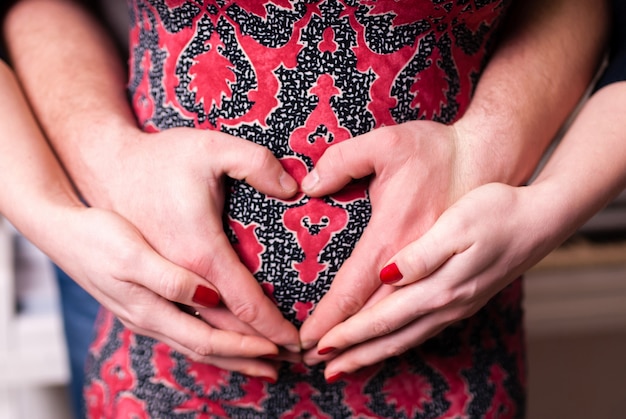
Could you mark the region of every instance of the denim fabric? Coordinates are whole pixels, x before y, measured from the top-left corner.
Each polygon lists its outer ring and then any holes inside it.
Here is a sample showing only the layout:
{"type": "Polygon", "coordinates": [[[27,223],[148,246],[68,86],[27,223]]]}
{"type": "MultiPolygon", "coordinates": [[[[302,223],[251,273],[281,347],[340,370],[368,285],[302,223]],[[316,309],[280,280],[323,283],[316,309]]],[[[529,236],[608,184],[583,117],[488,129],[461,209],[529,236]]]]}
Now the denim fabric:
{"type": "Polygon", "coordinates": [[[85,362],[89,347],[93,338],[93,327],[100,306],[97,301],[84,290],[64,272],[55,265],[55,273],[59,286],[65,335],[71,372],[71,383],[70,387],[72,404],[76,419],[81,419],[85,417],[85,405],[83,395],[84,373],[85,362]]]}

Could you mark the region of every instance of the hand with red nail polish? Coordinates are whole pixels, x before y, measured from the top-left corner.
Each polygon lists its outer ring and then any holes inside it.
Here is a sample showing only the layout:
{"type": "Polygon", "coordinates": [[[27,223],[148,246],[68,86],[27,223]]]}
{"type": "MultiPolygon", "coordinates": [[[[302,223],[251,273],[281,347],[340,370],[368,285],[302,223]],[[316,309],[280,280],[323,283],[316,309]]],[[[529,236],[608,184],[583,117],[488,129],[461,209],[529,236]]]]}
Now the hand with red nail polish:
{"type": "MultiPolygon", "coordinates": [[[[369,192],[372,210],[370,221],[349,259],[341,267],[327,293],[300,329],[304,349],[308,349],[304,356],[305,363],[313,364],[326,360],[329,369],[347,372],[372,364],[420,343],[447,325],[430,319],[451,316],[448,305],[437,306],[447,297],[455,298],[449,283],[439,282],[436,292],[418,294],[430,281],[417,281],[414,271],[422,268],[423,261],[410,253],[397,253],[407,246],[421,246],[420,237],[431,228],[444,211],[470,190],[497,179],[517,183],[524,180],[535,161],[531,159],[512,174],[503,170],[500,163],[486,169],[482,163],[487,156],[498,152],[497,147],[490,148],[462,123],[448,126],[430,121],[416,121],[379,129],[330,147],[318,162],[312,174],[303,180],[304,192],[312,196],[323,196],[341,190],[350,180],[370,177],[369,192]],[[333,354],[321,355],[318,351],[330,347],[338,348],[333,354]]],[[[430,254],[446,248],[444,243],[436,243],[421,251],[430,254]]],[[[467,313],[477,309],[472,304],[467,313]]],[[[478,297],[477,302],[485,303],[478,297]]]]}
{"type": "MultiPolygon", "coordinates": [[[[300,333],[304,348],[335,346],[318,342],[329,330],[359,312],[382,285],[400,280],[402,275],[395,265],[386,266],[386,262],[401,248],[417,238],[432,225],[438,216],[459,196],[465,191],[465,185],[454,181],[460,165],[458,161],[459,152],[454,128],[431,121],[414,121],[395,126],[381,128],[330,147],[318,162],[312,173],[302,181],[304,192],[312,196],[323,196],[340,190],[353,179],[370,177],[369,189],[372,211],[371,218],[352,254],[344,263],[334,279],[329,291],[321,300],[312,314],[303,324],[300,333]]],[[[310,363],[320,361],[317,353],[307,352],[304,359],[310,363]]]]}
{"type": "MultiPolygon", "coordinates": [[[[277,374],[276,366],[270,362],[256,359],[259,355],[279,352],[277,345],[256,331],[252,333],[238,331],[235,322],[244,323],[220,305],[221,295],[207,279],[170,261],[158,253],[138,228],[116,212],[83,204],[31,113],[18,82],[4,62],[0,61],[0,92],[3,98],[0,115],[7,116],[0,125],[7,135],[0,142],[0,172],[12,176],[13,182],[4,182],[0,196],[0,212],[9,219],[17,229],[49,257],[108,310],[102,314],[111,320],[114,315],[131,331],[160,340],[192,359],[251,374],[274,378],[277,374]],[[202,307],[221,308],[234,324],[231,329],[215,329],[194,315],[202,307]]],[[[276,162],[272,176],[280,176],[280,164],[276,162]]],[[[135,189],[129,181],[126,189],[132,193],[143,192],[135,189]]],[[[175,207],[179,202],[154,202],[157,206],[170,204],[175,207]]],[[[4,223],[0,223],[0,235],[6,234],[4,223]]],[[[156,215],[148,210],[146,220],[156,215]]],[[[238,293],[245,291],[245,284],[241,284],[238,293]]],[[[168,236],[161,241],[172,241],[172,236],[168,236]]],[[[259,288],[252,277],[252,286],[259,288]]],[[[168,229],[162,224],[162,233],[168,229]]],[[[295,328],[293,334],[297,340],[295,328]]]]}
{"type": "Polygon", "coordinates": [[[386,266],[380,271],[379,277],[382,283],[387,284],[392,284],[397,282],[404,278],[398,267],[396,263],[391,263],[386,266]]]}
{"type": "MultiPolygon", "coordinates": [[[[278,351],[279,345],[299,350],[299,337],[296,327],[285,319],[272,300],[268,297],[234,249],[224,229],[224,192],[228,178],[244,180],[251,187],[265,194],[281,198],[288,198],[298,191],[298,185],[268,149],[249,141],[220,132],[187,128],[174,128],[156,133],[146,133],[139,129],[134,119],[123,119],[114,130],[103,127],[104,138],[83,148],[88,165],[74,165],[80,159],[68,161],[66,166],[91,207],[111,210],[127,219],[154,252],[178,266],[178,270],[162,270],[162,263],[156,264],[142,253],[143,260],[125,254],[123,245],[111,246],[106,261],[127,264],[135,275],[124,275],[126,287],[118,286],[116,281],[106,286],[108,295],[93,295],[107,308],[117,314],[132,331],[156,338],[188,356],[215,364],[220,358],[239,359],[278,351]],[[222,303],[218,322],[231,325],[234,329],[217,331],[217,327],[183,313],[173,315],[174,303],[146,305],[129,303],[140,292],[151,301],[169,301],[192,306],[198,310],[222,303]],[[253,330],[251,335],[243,335],[241,330],[253,330]],[[141,305],[143,309],[132,310],[141,305]]],[[[82,135],[88,136],[89,123],[81,124],[82,135]]],[[[117,105],[120,110],[127,106],[126,102],[117,105]]],[[[98,278],[101,283],[111,278],[98,278]]],[[[237,363],[229,362],[241,370],[237,363]]]]}
{"type": "Polygon", "coordinates": [[[554,230],[546,229],[543,222],[528,222],[530,217],[551,219],[553,213],[559,214],[560,209],[551,203],[554,190],[541,184],[521,187],[492,183],[477,188],[467,194],[443,213],[434,225],[422,237],[406,246],[393,256],[381,273],[381,278],[397,290],[368,305],[359,312],[331,329],[319,342],[319,348],[333,347],[338,355],[330,359],[309,353],[304,358],[311,364],[326,360],[329,369],[351,372],[383,360],[390,355],[399,354],[409,348],[417,346],[455,322],[471,316],[483,307],[488,301],[556,247],[573,229],[569,223],[558,227],[566,230],[556,235],[554,230]],[[526,234],[519,236],[519,225],[524,225],[526,234]],[[546,203],[544,208],[537,212],[539,203],[546,203]]]}

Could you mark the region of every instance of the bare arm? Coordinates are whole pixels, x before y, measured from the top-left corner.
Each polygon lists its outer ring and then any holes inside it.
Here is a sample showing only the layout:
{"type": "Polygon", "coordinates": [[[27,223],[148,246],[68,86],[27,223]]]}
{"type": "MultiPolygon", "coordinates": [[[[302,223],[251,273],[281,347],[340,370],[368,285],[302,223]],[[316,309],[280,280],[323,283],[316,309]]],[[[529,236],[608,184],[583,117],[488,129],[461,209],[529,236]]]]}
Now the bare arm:
{"type": "Polygon", "coordinates": [[[605,48],[608,24],[607,6],[604,1],[576,0],[552,0],[544,1],[516,2],[504,24],[503,38],[482,74],[468,111],[454,126],[460,138],[469,140],[467,154],[472,156],[472,167],[466,170],[479,182],[466,188],[493,181],[516,185],[526,182],[532,174],[547,147],[582,97],[599,67],[605,48]],[[489,178],[475,172],[493,173],[489,178]]]}
{"type": "Polygon", "coordinates": [[[536,191],[537,196],[543,195],[545,208],[551,219],[559,220],[548,233],[552,245],[557,245],[570,235],[594,214],[606,205],[626,187],[626,132],[624,118],[626,111],[626,82],[619,82],[608,85],[597,92],[585,103],[583,108],[544,168],[529,188],[536,191]]]}
{"type": "MultiPolygon", "coordinates": [[[[70,0],[23,0],[10,11],[5,24],[5,33],[13,61],[35,110],[54,148],[79,190],[91,205],[116,211],[131,221],[161,255],[211,281],[219,290],[225,305],[243,321],[276,343],[295,350],[299,349],[297,332],[266,296],[230,246],[222,227],[223,185],[224,175],[245,180],[264,193],[286,198],[297,190],[297,185],[269,151],[252,143],[220,133],[184,128],[177,128],[154,134],[143,133],[138,129],[126,98],[124,69],[108,36],[87,13],[70,0]]],[[[197,348],[206,347],[207,343],[195,338],[197,348]]]]}
{"type": "MultiPolygon", "coordinates": [[[[388,287],[380,287],[379,272],[396,253],[427,231],[444,211],[468,191],[490,182],[519,185],[528,179],[547,146],[583,94],[597,68],[603,49],[606,15],[604,4],[589,0],[519,2],[519,10],[510,11],[516,22],[506,24],[507,31],[482,75],[473,99],[465,115],[451,127],[438,126],[432,122],[418,121],[396,127],[388,127],[376,137],[376,132],[331,147],[320,161],[315,171],[303,183],[318,178],[317,184],[306,191],[315,196],[331,193],[351,178],[375,173],[370,189],[373,212],[372,219],[356,249],[337,275],[330,291],[301,329],[304,346],[311,347],[329,330],[368,304],[372,304],[392,292],[388,287]],[[393,145],[385,142],[394,137],[393,145]],[[393,149],[394,154],[383,151],[393,149]]],[[[394,307],[396,315],[372,321],[374,310],[364,310],[335,329],[343,332],[360,321],[362,328],[350,328],[348,341],[342,339],[339,347],[345,348],[363,341],[328,365],[326,375],[330,376],[339,371],[351,371],[390,355],[389,347],[399,351],[418,344],[454,320],[470,315],[488,299],[478,298],[465,305],[466,310],[451,311],[445,301],[439,306],[429,306],[433,299],[424,302],[423,311],[412,308],[401,309],[397,299],[412,301],[406,294],[416,290],[404,286],[387,298],[387,307],[394,307]],[[414,316],[432,313],[429,323],[414,316]],[[402,334],[397,329],[404,326],[402,334]]],[[[438,295],[455,296],[454,285],[439,282],[438,295]]],[[[316,348],[335,347],[337,334],[331,331],[333,337],[322,341],[316,348]]],[[[310,363],[337,355],[320,356],[312,352],[306,356],[310,363]]],[[[500,290],[507,284],[499,283],[500,290]]]]}
{"type": "Polygon", "coordinates": [[[78,198],[71,184],[42,134],[23,96],[15,77],[4,63],[0,61],[0,94],[3,99],[0,103],[0,171],[2,175],[0,193],[0,211],[27,237],[99,301],[108,307],[125,323],[139,332],[162,340],[182,352],[203,362],[209,362],[249,374],[271,377],[274,369],[265,362],[235,357],[256,357],[276,352],[276,346],[264,338],[231,332],[210,330],[205,323],[178,310],[170,301],[191,305],[196,287],[211,288],[204,279],[164,259],[153,250],[134,226],[121,217],[109,211],[85,207],[78,198]],[[182,284],[178,295],[169,294],[175,283],[182,284]],[[211,351],[197,346],[196,338],[203,344],[211,345],[211,351]],[[155,312],[162,315],[158,323],[154,322],[155,312]]]}
{"type": "MultiPolygon", "coordinates": [[[[561,243],[594,214],[626,187],[626,134],[623,116],[626,111],[626,81],[604,87],[587,102],[542,172],[530,186],[515,187],[499,183],[493,183],[478,187],[464,196],[443,214],[426,234],[395,255],[389,262],[395,264],[402,276],[394,285],[413,292],[410,304],[425,309],[423,317],[406,328],[390,342],[384,337],[378,337],[334,359],[329,374],[339,371],[351,371],[371,361],[372,354],[403,346],[414,335],[428,336],[429,331],[437,331],[451,319],[467,316],[477,310],[497,291],[538,262],[561,243]],[[444,289],[437,285],[447,281],[461,298],[442,307],[435,306],[444,289]]],[[[333,347],[339,351],[370,335],[373,323],[402,321],[399,301],[387,299],[332,329],[320,342],[320,348],[333,347]]]]}

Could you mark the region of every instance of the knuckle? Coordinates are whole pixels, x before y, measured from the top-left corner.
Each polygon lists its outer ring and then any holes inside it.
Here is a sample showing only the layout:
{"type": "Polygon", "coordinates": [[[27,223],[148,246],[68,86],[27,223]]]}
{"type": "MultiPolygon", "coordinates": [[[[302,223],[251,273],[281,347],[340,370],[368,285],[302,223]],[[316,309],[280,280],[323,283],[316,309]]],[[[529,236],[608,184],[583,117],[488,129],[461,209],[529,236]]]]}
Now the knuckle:
{"type": "Polygon", "coordinates": [[[423,243],[418,241],[415,245],[417,247],[413,250],[408,252],[404,252],[403,256],[407,265],[410,269],[409,274],[414,274],[418,277],[415,279],[421,279],[426,273],[430,271],[430,268],[427,261],[431,259],[430,254],[430,248],[426,247],[423,243]]]}
{"type": "Polygon", "coordinates": [[[128,316],[127,321],[132,321],[135,327],[140,329],[144,331],[142,334],[146,335],[145,331],[150,331],[154,329],[154,317],[148,311],[144,310],[138,310],[128,316]]]}
{"type": "Polygon", "coordinates": [[[272,152],[268,149],[264,147],[258,146],[254,146],[251,151],[249,169],[252,173],[266,169],[271,166],[275,158],[272,152]]]}
{"type": "Polygon", "coordinates": [[[388,334],[394,331],[394,329],[389,322],[388,322],[383,319],[376,319],[372,321],[371,325],[372,333],[376,336],[383,336],[388,334]]]}
{"type": "Polygon", "coordinates": [[[454,322],[468,318],[472,316],[482,308],[487,301],[477,301],[475,302],[462,305],[457,307],[450,311],[448,321],[450,323],[454,322]]]}
{"type": "Polygon", "coordinates": [[[355,313],[363,306],[364,302],[356,296],[351,294],[344,293],[337,296],[336,301],[336,307],[342,314],[347,315],[351,315],[355,313]]]}
{"type": "Polygon", "coordinates": [[[409,346],[399,342],[393,342],[393,343],[386,347],[386,358],[389,358],[401,355],[406,352],[410,349],[409,346]]]}
{"type": "Polygon", "coordinates": [[[193,351],[189,351],[189,352],[185,354],[185,356],[195,363],[207,363],[207,361],[206,356],[200,354],[193,351]]]}
{"type": "Polygon", "coordinates": [[[317,165],[317,170],[322,171],[326,171],[331,170],[334,168],[344,168],[349,167],[348,163],[347,153],[349,152],[347,149],[349,145],[349,141],[339,143],[331,146],[325,150],[323,155],[317,165]]]}
{"type": "Polygon", "coordinates": [[[122,240],[116,245],[115,252],[115,258],[111,258],[114,271],[125,272],[123,273],[133,272],[137,269],[138,263],[141,259],[141,251],[136,244],[128,240],[122,240]]]}
{"type": "Polygon", "coordinates": [[[394,128],[387,127],[386,131],[384,134],[385,141],[387,142],[387,146],[391,149],[395,149],[395,147],[401,147],[406,137],[397,129],[392,129],[394,128]]]}
{"type": "Polygon", "coordinates": [[[187,346],[190,352],[190,357],[198,362],[207,363],[209,358],[218,354],[218,349],[214,340],[215,335],[213,333],[213,328],[207,328],[199,337],[194,340],[187,346]]]}
{"type": "Polygon", "coordinates": [[[194,358],[196,362],[205,362],[208,357],[215,355],[215,349],[210,341],[201,345],[196,345],[190,348],[191,352],[191,357],[194,358]]]}
{"type": "Polygon", "coordinates": [[[407,131],[407,127],[398,125],[396,126],[391,126],[383,127],[379,137],[384,140],[384,148],[392,150],[398,150],[399,155],[403,155],[408,149],[412,149],[418,146],[413,135],[408,135],[406,134],[412,130],[407,131]]]}
{"type": "Polygon", "coordinates": [[[464,319],[470,316],[469,310],[467,308],[463,307],[463,308],[460,307],[453,310],[450,310],[444,318],[445,324],[448,325],[464,319]]]}
{"type": "Polygon", "coordinates": [[[439,310],[447,307],[454,303],[457,299],[457,297],[453,291],[448,289],[444,289],[439,292],[432,298],[431,303],[431,310],[439,310]]]}
{"type": "Polygon", "coordinates": [[[259,307],[256,303],[246,302],[238,305],[232,308],[232,313],[242,321],[249,324],[253,323],[258,317],[259,311],[259,307]]]}
{"type": "Polygon", "coordinates": [[[329,163],[337,167],[344,167],[347,160],[345,147],[338,144],[337,146],[329,148],[330,156],[329,163]]]}
{"type": "Polygon", "coordinates": [[[159,281],[159,287],[161,296],[166,299],[172,301],[180,301],[184,300],[185,294],[184,277],[178,272],[168,275],[162,275],[159,281]]]}

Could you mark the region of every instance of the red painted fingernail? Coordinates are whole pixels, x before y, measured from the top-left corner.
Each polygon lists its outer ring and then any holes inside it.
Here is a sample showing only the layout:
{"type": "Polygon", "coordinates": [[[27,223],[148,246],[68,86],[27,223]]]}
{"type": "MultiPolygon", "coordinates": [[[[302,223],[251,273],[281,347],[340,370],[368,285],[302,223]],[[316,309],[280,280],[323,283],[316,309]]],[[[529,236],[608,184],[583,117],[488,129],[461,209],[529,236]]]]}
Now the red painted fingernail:
{"type": "Polygon", "coordinates": [[[323,349],[318,350],[318,354],[321,355],[326,355],[333,352],[337,350],[337,348],[333,347],[327,347],[325,348],[321,348],[323,349]]]}
{"type": "Polygon", "coordinates": [[[277,380],[276,379],[272,377],[267,377],[263,376],[261,377],[257,377],[261,380],[271,384],[276,384],[277,380]]]}
{"type": "Polygon", "coordinates": [[[384,267],[380,272],[379,276],[381,281],[385,284],[391,284],[399,281],[404,278],[402,274],[399,270],[396,264],[392,263],[384,267]]]}
{"type": "Polygon", "coordinates": [[[340,380],[344,377],[345,377],[345,373],[341,372],[337,372],[339,373],[336,373],[327,378],[326,379],[327,383],[330,384],[334,383],[340,380]]]}
{"type": "Polygon", "coordinates": [[[207,287],[200,285],[198,285],[192,299],[194,303],[201,305],[205,307],[213,307],[217,306],[220,302],[219,294],[215,291],[207,287]]]}

